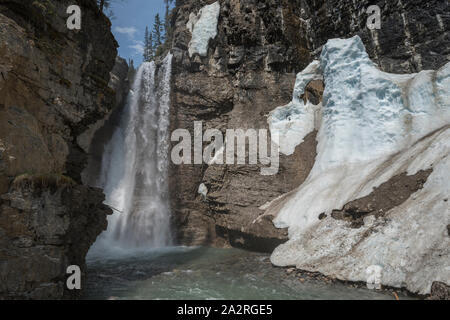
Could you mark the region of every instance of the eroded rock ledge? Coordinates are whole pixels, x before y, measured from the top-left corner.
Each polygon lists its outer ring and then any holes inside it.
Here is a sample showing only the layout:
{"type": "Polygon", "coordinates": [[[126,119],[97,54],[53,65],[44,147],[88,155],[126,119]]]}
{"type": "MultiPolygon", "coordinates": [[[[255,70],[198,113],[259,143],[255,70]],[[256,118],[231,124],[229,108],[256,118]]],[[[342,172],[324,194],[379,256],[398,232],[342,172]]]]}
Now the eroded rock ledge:
{"type": "Polygon", "coordinates": [[[80,296],[80,291],[68,291],[66,285],[66,268],[71,265],[77,265],[83,270],[82,281],[85,276],[85,257],[90,247],[102,231],[106,230],[107,224],[106,217],[111,213],[109,208],[102,204],[104,197],[102,190],[76,185],[62,185],[34,186],[30,185],[19,188],[1,196],[0,236],[0,278],[0,298],[13,299],[35,299],[76,298],[80,296]]]}
{"type": "Polygon", "coordinates": [[[369,195],[346,204],[342,210],[333,210],[331,216],[336,219],[350,222],[352,228],[358,228],[364,225],[364,218],[373,215],[377,218],[382,217],[392,209],[402,204],[414,193],[423,188],[423,186],[432,172],[432,168],[428,170],[422,170],[412,176],[405,173],[395,176],[388,181],[382,184],[369,195]]]}

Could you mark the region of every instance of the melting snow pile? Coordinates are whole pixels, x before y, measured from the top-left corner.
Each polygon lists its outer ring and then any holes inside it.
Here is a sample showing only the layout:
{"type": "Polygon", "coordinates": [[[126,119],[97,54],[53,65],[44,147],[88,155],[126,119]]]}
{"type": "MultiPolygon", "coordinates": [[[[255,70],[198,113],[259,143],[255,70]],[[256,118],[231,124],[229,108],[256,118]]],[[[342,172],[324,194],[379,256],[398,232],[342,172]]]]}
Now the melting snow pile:
{"type": "Polygon", "coordinates": [[[272,256],[272,262],[279,266],[295,265],[301,269],[320,272],[337,278],[354,281],[367,281],[367,271],[376,266],[381,272],[381,280],[384,285],[407,288],[412,291],[424,294],[429,293],[433,280],[450,284],[450,239],[446,226],[450,224],[450,212],[448,198],[450,194],[450,63],[436,71],[426,71],[410,75],[395,75],[380,71],[370,59],[360,38],[356,36],[350,39],[332,39],[325,45],[319,62],[315,61],[297,77],[293,100],[289,105],[275,109],[269,118],[270,129],[279,131],[281,138],[281,152],[291,155],[309,132],[318,129],[318,153],[315,165],[306,181],[292,195],[288,196],[274,221],[277,227],[289,227],[290,241],[276,249],[272,256]],[[330,218],[331,210],[341,210],[345,204],[368,195],[377,187],[395,176],[406,172],[410,175],[430,168],[434,169],[422,190],[417,191],[406,202],[387,213],[384,218],[367,217],[364,226],[358,229],[349,228],[348,223],[330,218]],[[309,81],[323,78],[325,83],[323,105],[315,106],[303,102],[300,97],[309,81]],[[329,216],[323,220],[317,219],[322,212],[329,216]]]}
{"type": "Polygon", "coordinates": [[[207,5],[202,8],[197,15],[193,13],[190,15],[187,27],[192,34],[192,38],[189,44],[189,52],[190,58],[196,53],[202,56],[206,56],[207,54],[209,40],[215,38],[217,34],[217,28],[220,11],[220,5],[218,1],[210,5],[207,5]]]}

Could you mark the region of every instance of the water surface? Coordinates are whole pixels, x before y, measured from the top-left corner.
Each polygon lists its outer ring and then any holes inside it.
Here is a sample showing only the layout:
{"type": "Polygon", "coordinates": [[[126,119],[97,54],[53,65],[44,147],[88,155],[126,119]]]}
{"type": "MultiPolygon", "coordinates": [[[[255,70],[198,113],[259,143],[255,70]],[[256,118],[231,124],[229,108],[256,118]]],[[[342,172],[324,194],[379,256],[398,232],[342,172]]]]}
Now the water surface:
{"type": "Polygon", "coordinates": [[[231,249],[172,247],[166,249],[133,251],[117,249],[113,250],[97,249],[90,252],[88,256],[88,277],[85,299],[158,299],[202,300],[209,299],[223,299],[238,300],[243,299],[258,300],[263,299],[286,300],[313,299],[395,299],[390,293],[358,288],[352,288],[342,284],[329,284],[316,280],[301,280],[294,274],[288,275],[285,269],[273,267],[270,262],[269,255],[231,249]]]}

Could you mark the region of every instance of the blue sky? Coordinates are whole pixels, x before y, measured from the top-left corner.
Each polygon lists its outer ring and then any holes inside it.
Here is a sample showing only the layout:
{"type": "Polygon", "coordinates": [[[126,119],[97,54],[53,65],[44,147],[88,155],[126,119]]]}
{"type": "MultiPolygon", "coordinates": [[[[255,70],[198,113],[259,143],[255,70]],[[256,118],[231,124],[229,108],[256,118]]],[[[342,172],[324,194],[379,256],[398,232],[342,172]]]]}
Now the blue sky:
{"type": "Polygon", "coordinates": [[[145,30],[146,25],[151,31],[154,21],[154,17],[158,12],[163,20],[165,13],[165,5],[163,0],[114,0],[112,7],[115,17],[112,21],[112,30],[114,35],[120,46],[119,51],[119,55],[127,60],[130,58],[134,60],[134,64],[136,67],[142,63],[142,53],[145,30]]]}

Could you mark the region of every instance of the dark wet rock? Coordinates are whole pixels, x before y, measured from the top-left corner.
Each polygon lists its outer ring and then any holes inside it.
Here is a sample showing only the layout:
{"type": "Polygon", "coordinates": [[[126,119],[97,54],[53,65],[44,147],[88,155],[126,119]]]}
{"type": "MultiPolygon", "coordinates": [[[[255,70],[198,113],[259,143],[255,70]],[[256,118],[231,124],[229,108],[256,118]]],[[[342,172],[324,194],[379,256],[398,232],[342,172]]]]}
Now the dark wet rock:
{"type": "Polygon", "coordinates": [[[430,297],[427,299],[434,300],[450,300],[450,286],[446,285],[445,283],[439,282],[434,282],[432,285],[430,297]]]}
{"type": "MultiPolygon", "coordinates": [[[[306,48],[306,56],[316,56],[329,38],[348,38],[355,35],[359,35],[363,41],[372,60],[378,63],[385,72],[411,73],[426,69],[438,69],[449,61],[449,31],[450,19],[448,15],[448,5],[446,1],[435,0],[426,2],[413,0],[401,1],[382,0],[375,3],[381,8],[381,29],[372,31],[365,27],[368,16],[365,10],[375,2],[367,0],[353,2],[334,0],[305,1],[299,0],[283,0],[283,11],[287,38],[295,45],[294,56],[303,57],[306,48]]],[[[301,67],[303,63],[299,61],[297,65],[301,67]]]]}
{"type": "Polygon", "coordinates": [[[0,299],[38,299],[75,298],[81,295],[80,291],[69,291],[66,286],[67,272],[67,266],[76,265],[82,269],[82,280],[85,275],[85,256],[99,234],[107,228],[106,216],[112,213],[111,209],[101,204],[104,200],[104,196],[101,190],[88,188],[81,186],[57,186],[50,188],[19,188],[1,196],[0,236],[0,299]]]}
{"type": "Polygon", "coordinates": [[[81,181],[81,173],[87,161],[87,153],[77,142],[77,138],[98,120],[104,118],[114,106],[116,93],[108,85],[117,53],[117,44],[110,30],[110,21],[98,11],[94,0],[77,0],[83,12],[82,27],[79,31],[68,31],[66,24],[68,6],[74,3],[70,1],[11,0],[0,2],[0,221],[0,298],[51,299],[76,297],[77,293],[65,292],[66,267],[77,263],[84,271],[84,255],[97,236],[106,226],[106,215],[111,212],[102,204],[104,198],[102,192],[79,185],[81,181]],[[37,190],[26,187],[11,189],[11,183],[26,174],[30,178],[42,181],[43,177],[57,176],[74,182],[70,189],[45,183],[37,190]]]}
{"type": "Polygon", "coordinates": [[[239,46],[237,47],[233,47],[230,51],[229,59],[228,62],[228,66],[230,67],[235,66],[241,64],[245,54],[245,49],[243,46],[239,46]]]}
{"type": "Polygon", "coordinates": [[[305,89],[305,93],[301,96],[302,100],[303,98],[305,105],[309,100],[312,104],[317,105],[322,102],[323,98],[324,89],[324,84],[322,80],[314,80],[307,84],[307,85],[305,89]]]}
{"type": "Polygon", "coordinates": [[[82,180],[84,184],[91,186],[96,186],[101,169],[104,148],[113,136],[114,131],[119,125],[123,109],[125,105],[132,80],[128,79],[129,71],[129,67],[127,63],[123,58],[117,57],[114,67],[110,74],[109,87],[116,93],[114,108],[105,116],[89,127],[90,128],[77,138],[78,143],[88,154],[88,159],[86,168],[82,171],[82,180]]]}

